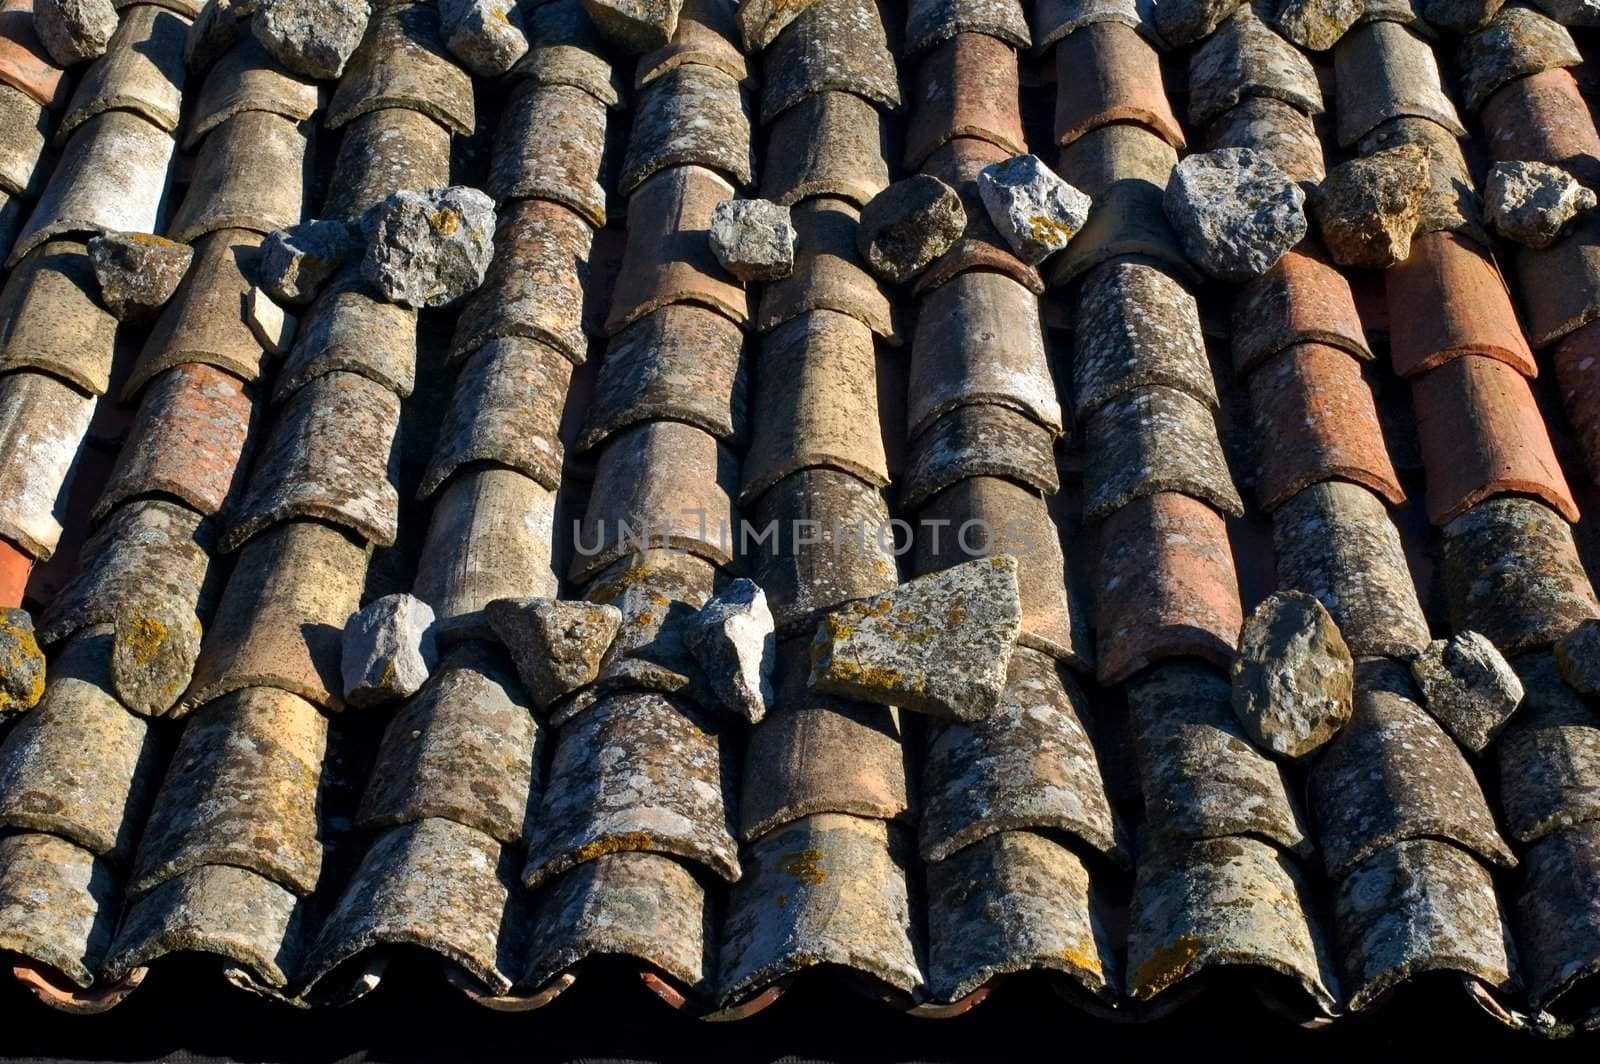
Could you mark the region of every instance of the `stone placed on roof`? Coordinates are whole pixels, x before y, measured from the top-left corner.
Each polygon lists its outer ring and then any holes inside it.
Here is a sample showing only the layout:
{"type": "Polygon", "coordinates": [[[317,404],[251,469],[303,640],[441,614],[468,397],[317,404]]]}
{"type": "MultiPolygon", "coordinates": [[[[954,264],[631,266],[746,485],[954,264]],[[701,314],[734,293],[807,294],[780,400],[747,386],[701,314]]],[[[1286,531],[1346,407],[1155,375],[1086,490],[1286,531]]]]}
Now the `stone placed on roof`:
{"type": "Polygon", "coordinates": [[[1255,742],[1278,756],[1301,762],[1328,743],[1350,717],[1354,677],[1354,660],[1330,614],[1315,597],[1298,591],[1277,591],[1260,604],[1245,622],[1232,672],[1234,713],[1255,742]]]}
{"type": "Polygon", "coordinates": [[[719,202],[713,212],[709,234],[711,248],[719,263],[742,282],[772,281],[787,277],[793,270],[796,232],[790,218],[789,208],[763,199],[741,200],[730,199],[719,202]]]}
{"type": "Polygon", "coordinates": [[[251,20],[252,32],[274,58],[290,71],[317,80],[334,80],[343,73],[347,62],[362,40],[372,11],[369,0],[257,0],[251,20]]]}
{"type": "Polygon", "coordinates": [[[1240,5],[1243,0],[1169,0],[1154,6],[1154,26],[1164,42],[1172,48],[1184,48],[1197,43],[1212,34],[1240,5]]]}
{"type": "Polygon", "coordinates": [[[880,277],[892,283],[904,282],[917,274],[950,248],[966,229],[966,212],[956,191],[932,175],[919,174],[894,183],[874,197],[862,210],[856,239],[858,248],[868,267],[880,277]]]}
{"type": "Polygon", "coordinates": [[[367,604],[347,621],[341,638],[343,691],[346,704],[359,708],[382,705],[406,699],[421,688],[437,663],[438,651],[432,630],[434,611],[429,605],[406,593],[389,594],[367,604]]]}
{"type": "Polygon", "coordinates": [[[156,311],[172,297],[194,258],[194,250],[188,245],[145,233],[99,234],[89,240],[88,251],[103,302],[118,319],[156,311]]]}
{"type": "Polygon", "coordinates": [[[1314,51],[1324,51],[1333,47],[1338,41],[1362,15],[1364,7],[1362,0],[1282,0],[1268,17],[1268,23],[1284,37],[1299,47],[1314,51]]]}
{"type": "Polygon", "coordinates": [[[1349,160],[1329,171],[1313,201],[1313,211],[1324,242],[1335,262],[1345,267],[1385,269],[1409,257],[1412,237],[1420,217],[1421,203],[1428,186],[1428,162],[1425,150],[1414,145],[1402,145],[1367,157],[1349,160]]]}
{"type": "Polygon", "coordinates": [[[642,54],[665,46],[672,41],[683,0],[584,0],[584,9],[607,41],[630,55],[642,54]]]}
{"type": "Polygon", "coordinates": [[[495,211],[493,200],[476,189],[463,185],[419,193],[403,191],[392,195],[364,218],[362,226],[367,242],[361,273],[389,300],[405,306],[433,309],[451,304],[482,285],[494,255],[495,211]]]}
{"type": "Polygon", "coordinates": [[[937,259],[914,280],[912,292],[919,299],[966,271],[986,270],[1004,274],[1036,295],[1043,295],[1044,285],[1037,269],[1023,262],[1012,250],[989,217],[978,188],[978,178],[984,168],[1010,157],[1011,153],[991,140],[963,135],[947,141],[935,150],[924,165],[923,172],[935,176],[956,190],[966,214],[966,226],[951,249],[937,259]]]}
{"type": "Polygon", "coordinates": [[[0,712],[32,709],[45,693],[45,658],[35,637],[33,622],[29,612],[20,608],[0,609],[0,712]]]}
{"type": "Polygon", "coordinates": [[[763,590],[750,579],[738,578],[712,596],[684,631],[685,643],[699,661],[713,690],[718,695],[723,709],[755,724],[762,720],[774,702],[772,678],[777,649],[773,618],[763,590]]]}
{"type": "Polygon", "coordinates": [[[1597,202],[1596,193],[1582,185],[1567,171],[1545,163],[1500,161],[1491,166],[1485,185],[1485,206],[1488,221],[1501,236],[1535,249],[1546,248],[1555,241],[1566,224],[1580,213],[1593,209],[1597,202]]]}
{"type": "Polygon", "coordinates": [[[1015,556],[1004,555],[972,561],[916,579],[882,595],[852,603],[824,617],[813,640],[811,685],[820,692],[890,704],[940,717],[970,720],[984,719],[995,711],[1005,687],[1005,673],[1022,623],[1015,556]]]}
{"type": "Polygon", "coordinates": [[[1461,744],[1474,753],[1482,753],[1518,707],[1523,699],[1523,686],[1509,663],[1488,639],[1476,632],[1463,631],[1446,640],[1434,640],[1410,664],[1412,674],[1423,694],[1425,707],[1461,744]]]}
{"type": "Polygon", "coordinates": [[[496,77],[505,73],[528,51],[529,43],[522,26],[522,19],[514,0],[444,0],[440,5],[441,33],[451,54],[473,73],[481,77],[496,77]]]}
{"type": "Polygon", "coordinates": [[[1586,696],[1600,695],[1600,620],[1588,619],[1577,626],[1555,643],[1554,655],[1563,679],[1575,690],[1586,696]]]}
{"type": "Polygon", "coordinates": [[[33,0],[33,24],[35,31],[52,59],[61,67],[69,67],[102,55],[118,27],[119,19],[111,0],[33,0]]]}
{"type": "Polygon", "coordinates": [[[293,305],[310,304],[322,286],[360,246],[344,221],[330,219],[308,221],[269,234],[262,245],[256,273],[259,285],[277,302],[293,305]]]}
{"type": "Polygon", "coordinates": [[[1265,156],[1248,148],[1231,148],[1185,156],[1174,169],[1164,197],[1164,207],[1190,259],[1216,279],[1237,283],[1262,275],[1306,235],[1305,192],[1265,156]]]}
{"type": "Polygon", "coordinates": [[[1034,266],[1065,246],[1086,222],[1091,206],[1091,198],[1060,178],[1036,156],[1031,154],[1018,156],[984,168],[977,177],[979,194],[995,227],[1024,262],[1034,266]]]}
{"type": "Polygon", "coordinates": [[[615,606],[600,603],[534,598],[493,600],[484,608],[488,623],[509,652],[525,690],[538,709],[546,710],[568,695],[597,679],[603,659],[617,634],[624,616],[615,606]]]}
{"type": "MultiPolygon", "coordinates": [[[[118,601],[112,615],[112,644],[110,664],[110,683],[121,703],[134,713],[153,716],[163,715],[173,707],[191,682],[202,642],[202,626],[194,605],[179,594],[148,595],[143,601],[118,601]]],[[[209,615],[209,602],[200,604],[209,615]]]]}
{"type": "Polygon", "coordinates": [[[1484,27],[1502,7],[1506,0],[1419,0],[1418,5],[1429,24],[1457,34],[1467,34],[1484,27]]]}
{"type": "Polygon", "coordinates": [[[1206,127],[1204,140],[1206,148],[1250,147],[1268,157],[1310,193],[1325,175],[1324,151],[1313,118],[1292,104],[1267,96],[1247,96],[1218,116],[1206,127]]]}

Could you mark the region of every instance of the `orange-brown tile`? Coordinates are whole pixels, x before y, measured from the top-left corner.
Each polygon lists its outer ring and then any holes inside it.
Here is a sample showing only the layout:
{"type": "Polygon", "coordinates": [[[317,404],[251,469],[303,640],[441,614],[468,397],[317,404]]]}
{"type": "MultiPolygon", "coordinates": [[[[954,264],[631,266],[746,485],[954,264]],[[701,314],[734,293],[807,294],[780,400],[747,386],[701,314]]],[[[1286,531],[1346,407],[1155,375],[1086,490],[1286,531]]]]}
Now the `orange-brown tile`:
{"type": "Polygon", "coordinates": [[[1056,46],[1057,90],[1055,121],[1056,142],[1064,146],[1094,128],[1114,122],[1133,122],[1151,129],[1175,147],[1182,148],[1186,141],[1172,110],[1164,88],[1158,52],[1133,29],[1117,23],[1097,23],[1073,33],[1056,46]]]}
{"type": "Polygon", "coordinates": [[[906,169],[915,171],[939,145],[957,136],[982,138],[1002,148],[1007,156],[1026,153],[1027,148],[1020,117],[1016,51],[1003,41],[982,33],[960,33],[935,47],[919,65],[911,90],[911,122],[906,138],[906,169]]]}
{"type": "Polygon", "coordinates": [[[1529,377],[1537,376],[1537,368],[1503,280],[1492,258],[1474,243],[1452,232],[1440,231],[1414,236],[1409,259],[1386,272],[1392,367],[1402,377],[1411,377],[1464,355],[1477,355],[1503,362],[1529,377]]]}

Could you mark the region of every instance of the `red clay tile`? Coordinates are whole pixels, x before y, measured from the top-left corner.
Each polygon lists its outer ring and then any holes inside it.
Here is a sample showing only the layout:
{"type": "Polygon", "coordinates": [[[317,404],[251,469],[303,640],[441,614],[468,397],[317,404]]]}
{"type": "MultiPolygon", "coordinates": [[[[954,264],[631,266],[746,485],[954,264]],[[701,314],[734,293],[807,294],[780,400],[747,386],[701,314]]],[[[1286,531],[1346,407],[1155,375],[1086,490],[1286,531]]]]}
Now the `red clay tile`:
{"type": "Polygon", "coordinates": [[[1545,249],[1515,248],[1515,271],[1519,281],[1529,340],[1536,347],[1545,347],[1600,315],[1600,221],[1592,211],[1579,218],[1567,234],[1545,249]]]}
{"type": "Polygon", "coordinates": [[[1163,84],[1158,52],[1134,30],[1118,23],[1096,23],[1073,33],[1056,46],[1057,92],[1054,130],[1058,145],[1066,145],[1092,129],[1114,122],[1131,122],[1145,126],[1179,149],[1187,144],[1171,108],[1163,84]]]}
{"type": "Polygon", "coordinates": [[[1514,81],[1495,92],[1485,104],[1481,117],[1491,159],[1499,161],[1531,160],[1561,166],[1592,187],[1600,184],[1600,136],[1573,74],[1565,68],[1550,70],[1514,81]]]}
{"type": "Polygon", "coordinates": [[[1554,351],[1553,363],[1567,417],[1579,451],[1591,480],[1600,483],[1600,320],[1586,325],[1564,338],[1554,351]]]}
{"type": "Polygon", "coordinates": [[[1312,342],[1335,346],[1362,360],[1372,360],[1349,280],[1327,261],[1316,243],[1308,241],[1284,255],[1265,275],[1242,286],[1234,302],[1232,313],[1232,348],[1235,373],[1246,375],[1271,356],[1289,346],[1312,342]]]}
{"type": "Polygon", "coordinates": [[[1158,660],[1186,656],[1199,657],[1226,668],[1231,663],[1243,618],[1231,548],[1222,516],[1206,504],[1180,493],[1165,492],[1137,498],[1111,515],[1100,528],[1101,558],[1098,574],[1096,639],[1099,650],[1098,677],[1102,684],[1117,683],[1158,660]]]}
{"type": "Polygon", "coordinates": [[[54,65],[33,30],[33,0],[3,0],[0,4],[0,81],[25,93],[42,106],[54,109],[67,103],[70,84],[62,69],[54,65]]]}
{"type": "Polygon", "coordinates": [[[1362,374],[1361,365],[1345,351],[1319,342],[1295,344],[1253,371],[1248,382],[1262,464],[1259,495],[1263,509],[1270,512],[1308,486],[1330,479],[1344,479],[1363,485],[1397,506],[1406,498],[1388,455],[1372,394],[1362,374]]]}
{"type": "Polygon", "coordinates": [[[1398,376],[1411,377],[1464,355],[1478,355],[1502,361],[1530,378],[1537,375],[1537,368],[1527,342],[1522,333],[1506,286],[1492,259],[1474,243],[1452,232],[1440,231],[1414,236],[1409,259],[1385,272],[1390,318],[1391,367],[1398,376]]]}
{"type": "Polygon", "coordinates": [[[33,565],[33,558],[4,539],[0,539],[0,609],[20,607],[22,603],[24,591],[33,565]]]}
{"type": "Polygon", "coordinates": [[[1427,476],[1426,502],[1430,521],[1441,527],[1483,500],[1506,494],[1534,495],[1560,512],[1569,521],[1578,521],[1579,512],[1552,449],[1542,417],[1526,380],[1502,361],[1471,355],[1453,360],[1412,380],[1413,410],[1427,476]]]}
{"type": "Polygon", "coordinates": [[[916,170],[938,146],[956,136],[981,138],[1000,146],[1007,156],[1027,153],[1026,141],[1021,125],[1016,54],[1014,48],[997,38],[980,33],[960,33],[935,47],[919,65],[911,89],[911,122],[906,138],[906,168],[916,170]]]}

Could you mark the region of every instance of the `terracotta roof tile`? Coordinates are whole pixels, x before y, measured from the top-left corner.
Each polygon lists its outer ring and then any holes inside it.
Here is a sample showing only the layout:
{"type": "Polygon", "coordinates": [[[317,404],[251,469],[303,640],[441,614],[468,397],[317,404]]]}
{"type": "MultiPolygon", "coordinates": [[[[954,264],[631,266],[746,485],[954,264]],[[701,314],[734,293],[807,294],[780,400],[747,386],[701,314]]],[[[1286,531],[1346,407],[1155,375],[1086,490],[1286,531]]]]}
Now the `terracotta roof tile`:
{"type": "Polygon", "coordinates": [[[1573,76],[1566,69],[1554,69],[1510,82],[1487,99],[1482,115],[1488,152],[1494,160],[1532,160],[1562,166],[1590,185],[1600,182],[1600,137],[1573,76]]]}
{"type": "Polygon", "coordinates": [[[195,257],[178,290],[164,308],[123,388],[123,399],[132,399],[156,376],[176,366],[191,363],[208,364],[251,382],[260,378],[266,354],[239,312],[249,291],[262,237],[261,233],[226,229],[204,235],[195,244],[195,257]]]}
{"type": "Polygon", "coordinates": [[[278,66],[253,35],[249,35],[236,47],[225,53],[212,67],[199,87],[194,112],[183,132],[183,149],[191,152],[207,134],[227,120],[247,111],[262,111],[275,114],[297,123],[314,117],[323,102],[317,84],[292,75],[278,66]]]}
{"type": "MultiPolygon", "coordinates": [[[[795,206],[791,218],[797,233],[794,270],[789,277],[763,286],[755,325],[761,332],[768,332],[800,316],[823,310],[853,318],[880,338],[898,344],[900,336],[890,297],[864,266],[856,241],[860,211],[847,202],[820,195],[795,206]]],[[[681,235],[678,240],[697,241],[698,231],[681,235]]]]}
{"type": "Polygon", "coordinates": [[[201,236],[224,229],[246,229],[265,234],[297,224],[303,218],[305,183],[311,156],[310,136],[306,127],[265,111],[246,111],[223,123],[206,138],[199,151],[189,193],[167,229],[169,238],[190,244],[201,236]]]}
{"type": "Polygon", "coordinates": [[[1396,374],[1410,378],[1470,354],[1500,361],[1527,377],[1536,376],[1537,368],[1517,320],[1505,283],[1490,256],[1480,247],[1449,232],[1435,232],[1414,237],[1409,258],[1385,273],[1391,316],[1391,361],[1396,374]]]}
{"type": "Polygon", "coordinates": [[[832,91],[809,95],[769,124],[766,155],[762,169],[761,196],[789,206],[814,195],[846,200],[859,209],[890,183],[884,135],[879,111],[868,101],[850,92],[832,91]]]}
{"type": "Polygon", "coordinates": [[[376,289],[362,278],[355,267],[342,270],[323,287],[310,308],[300,316],[293,343],[273,379],[272,402],[278,406],[313,379],[342,371],[362,376],[404,398],[411,396],[416,376],[417,342],[417,311],[381,299],[376,289]]]}
{"type": "Polygon", "coordinates": [[[118,322],[97,298],[99,289],[85,244],[70,240],[52,240],[37,247],[16,266],[0,290],[0,373],[24,369],[50,374],[93,395],[104,395],[109,388],[118,322]]]}
{"type": "Polygon", "coordinates": [[[183,52],[190,21],[172,12],[144,4],[131,7],[108,44],[105,55],[91,64],[81,77],[54,134],[56,145],[64,144],[72,132],[88,118],[112,109],[124,110],[140,116],[161,129],[172,133],[178,126],[186,73],[183,52]]]}
{"type": "Polygon", "coordinates": [[[1094,23],[1066,37],[1055,48],[1058,88],[1056,98],[1055,137],[1058,144],[1065,146],[1092,130],[1116,121],[1140,124],[1179,149],[1186,141],[1164,92],[1158,54],[1152,45],[1131,28],[1116,22],[1094,23]]]}
{"type": "Polygon", "coordinates": [[[470,135],[477,125],[470,76],[447,56],[440,36],[439,15],[432,5],[421,3],[397,4],[375,12],[361,45],[353,54],[323,120],[330,129],[338,129],[360,115],[381,109],[404,108],[429,116],[457,135],[470,135]]]}
{"type": "Polygon", "coordinates": [[[910,87],[910,122],[906,137],[905,168],[919,169],[938,146],[953,137],[971,137],[989,141],[1002,149],[1006,157],[1027,152],[1018,103],[1019,93],[1013,47],[1000,39],[982,33],[962,32],[934,46],[920,61],[910,87]]]}
{"type": "Polygon", "coordinates": [[[753,80],[743,52],[736,42],[738,35],[735,20],[736,0],[685,0],[671,42],[665,46],[640,58],[636,68],[634,86],[638,89],[671,71],[685,65],[699,65],[720,71],[741,82],[749,83],[753,80]]]}
{"type": "Polygon", "coordinates": [[[1466,134],[1453,105],[1442,86],[1437,60],[1427,42],[1405,27],[1393,22],[1379,21],[1358,26],[1342,38],[1334,51],[1339,96],[1337,109],[1339,146],[1348,148],[1385,121],[1404,116],[1424,118],[1440,124],[1458,137],[1466,134]]]}
{"type": "Polygon", "coordinates": [[[498,130],[486,189],[502,204],[511,199],[535,198],[563,204],[585,217],[596,229],[606,225],[606,190],[601,184],[606,162],[606,111],[604,105],[584,90],[565,85],[544,85],[526,80],[514,89],[498,130]]]}
{"type": "Polygon", "coordinates": [[[27,94],[44,107],[57,110],[66,103],[71,84],[64,71],[51,60],[33,30],[33,0],[5,0],[0,6],[0,81],[27,94]]]}
{"type": "Polygon", "coordinates": [[[1020,259],[997,230],[981,200],[977,184],[978,173],[986,167],[1010,157],[1007,150],[989,140],[976,137],[961,136],[947,141],[934,151],[924,163],[922,172],[934,175],[955,189],[961,198],[967,219],[966,229],[952,247],[915,277],[912,288],[913,295],[922,296],[969,270],[991,270],[1005,274],[1035,294],[1043,294],[1044,286],[1037,270],[1020,259]]]}
{"type": "Polygon", "coordinates": [[[847,91],[885,108],[898,108],[901,100],[895,62],[891,55],[881,14],[872,0],[813,0],[774,38],[764,57],[764,79],[760,114],[762,124],[768,124],[807,96],[827,91],[847,91]]]}
{"type": "Polygon", "coordinates": [[[1314,344],[1336,347],[1357,359],[1368,360],[1372,358],[1349,280],[1330,263],[1316,243],[1307,242],[1291,250],[1261,277],[1241,287],[1232,308],[1232,348],[1234,372],[1243,375],[1249,374],[1272,356],[1293,345],[1314,344]]]}

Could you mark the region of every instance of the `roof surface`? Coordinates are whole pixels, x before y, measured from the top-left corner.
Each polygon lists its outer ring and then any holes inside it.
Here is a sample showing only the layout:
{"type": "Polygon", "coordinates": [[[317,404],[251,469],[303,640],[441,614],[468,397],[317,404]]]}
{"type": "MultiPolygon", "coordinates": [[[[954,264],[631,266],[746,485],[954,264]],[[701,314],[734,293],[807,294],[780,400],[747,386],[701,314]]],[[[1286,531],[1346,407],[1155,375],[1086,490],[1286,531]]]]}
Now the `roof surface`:
{"type": "Polygon", "coordinates": [[[308,1009],[428,989],[535,1018],[562,997],[629,992],[627,1008],[731,1021],[859,990],[880,1009],[948,1019],[993,998],[1110,1022],[1230,1009],[1316,1028],[1411,1004],[1551,1036],[1600,1024],[1600,716],[1558,673],[1552,645],[1600,610],[1585,564],[1600,446],[1600,248],[1591,214],[1546,250],[1496,243],[1483,227],[1477,190],[1490,160],[1541,160],[1600,183],[1600,156],[1579,4],[1383,3],[1316,21],[1335,5],[1137,4],[1132,0],[686,1],[666,46],[628,56],[590,18],[651,3],[522,2],[530,52],[503,79],[472,78],[444,46],[434,5],[380,0],[341,79],[319,85],[284,70],[249,36],[185,63],[195,3],[127,4],[106,56],[62,72],[31,32],[31,0],[1,2],[0,136],[0,605],[28,605],[50,657],[44,700],[0,725],[0,943],[15,979],[54,1009],[101,1012],[197,982],[308,1009]],[[1314,235],[1243,286],[1207,281],[1184,254],[1161,206],[1172,167],[1191,150],[1250,146],[1312,190],[1337,162],[1398,144],[1425,148],[1430,182],[1408,258],[1385,272],[1336,268],[1314,235]],[[1017,553],[1023,627],[995,716],[963,723],[815,693],[806,645],[826,612],[979,554],[1017,553]],[[411,312],[346,276],[326,287],[279,352],[247,320],[264,237],[309,217],[353,220],[397,190],[484,188],[499,207],[494,259],[482,287],[453,308],[411,312]],[[1249,741],[1230,708],[1228,671],[1247,612],[1278,587],[1315,594],[1358,658],[1353,718],[1308,764],[1275,760],[1249,741]],[[483,614],[491,600],[541,596],[611,603],[624,619],[592,685],[537,713],[483,614]],[[754,726],[721,713],[683,627],[736,574],[764,587],[777,624],[776,705],[754,726]],[[339,633],[362,604],[405,590],[433,607],[442,658],[425,688],[397,707],[344,706],[339,633]],[[1405,662],[1438,636],[1479,631],[1512,660],[1527,695],[1506,728],[1469,750],[1426,711],[1405,662]],[[861,211],[894,177],[935,174],[961,193],[967,228],[938,261],[899,287],[875,280],[856,247],[861,211]],[[1095,201],[1083,231],[1037,268],[1018,259],[978,199],[977,172],[1023,151],[1038,154],[1095,201]],[[180,288],[157,318],[119,322],[97,300],[84,241],[100,232],[163,233],[196,251],[180,288]],[[718,202],[757,195],[790,206],[798,240],[792,275],[748,287],[721,269],[705,235],[718,202]],[[117,677],[127,654],[177,685],[145,705],[117,677]],[[948,534],[971,521],[1006,532],[976,547],[948,534]]]}

